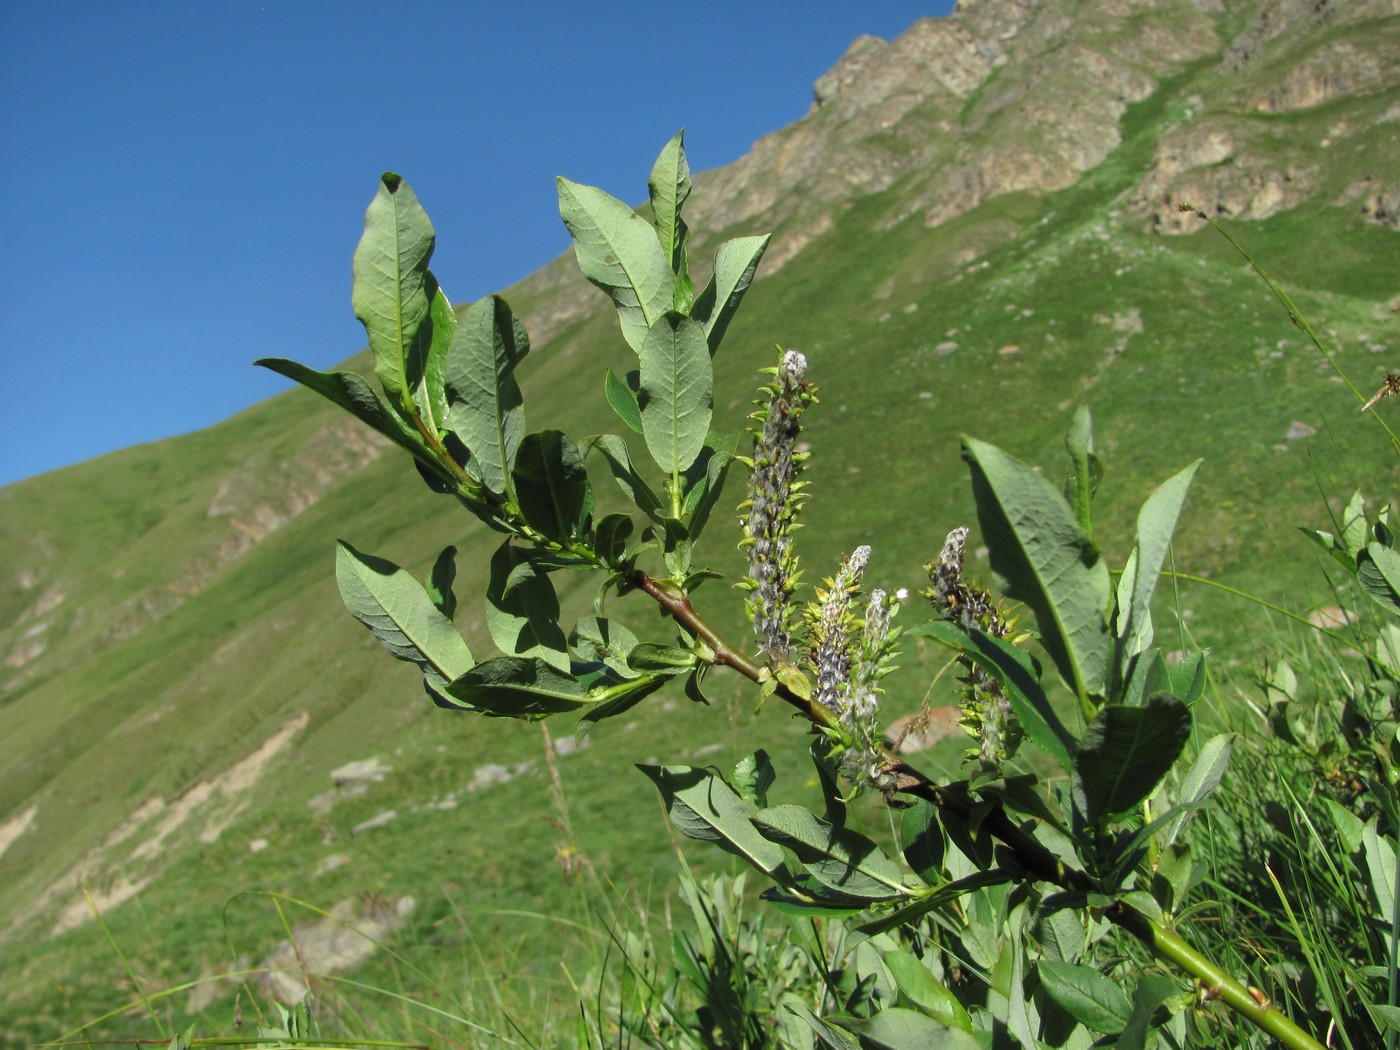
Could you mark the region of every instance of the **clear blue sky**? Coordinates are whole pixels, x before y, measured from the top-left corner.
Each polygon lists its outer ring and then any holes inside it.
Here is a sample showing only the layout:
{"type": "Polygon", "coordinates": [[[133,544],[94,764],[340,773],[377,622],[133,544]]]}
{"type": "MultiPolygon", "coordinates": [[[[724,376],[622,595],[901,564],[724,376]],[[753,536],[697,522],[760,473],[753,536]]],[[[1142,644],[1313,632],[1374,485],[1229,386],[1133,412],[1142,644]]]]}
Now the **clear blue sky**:
{"type": "Polygon", "coordinates": [[[464,302],[507,286],[568,248],[553,196],[555,174],[600,186],[633,203],[645,198],[645,177],[660,146],[683,126],[693,169],[719,167],[744,154],[756,139],[805,115],[814,82],[861,32],[891,38],[925,15],[947,14],[952,0],[701,0],[695,3],[534,0],[339,0],[64,0],[58,3],[0,0],[0,138],[9,195],[0,260],[0,485],[133,444],[210,425],[289,385],[250,363],[259,356],[286,356],[325,369],[364,345],[350,306],[350,259],[381,170],[396,170],[411,182],[439,231],[433,269],[453,301],[464,302]]]}

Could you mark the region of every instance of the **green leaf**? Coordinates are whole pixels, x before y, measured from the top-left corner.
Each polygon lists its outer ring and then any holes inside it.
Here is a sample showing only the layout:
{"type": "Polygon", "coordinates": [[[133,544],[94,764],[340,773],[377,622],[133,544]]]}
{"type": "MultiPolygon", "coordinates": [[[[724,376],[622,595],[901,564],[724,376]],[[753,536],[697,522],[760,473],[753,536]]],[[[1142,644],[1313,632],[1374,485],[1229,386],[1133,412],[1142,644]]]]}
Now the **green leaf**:
{"type": "Polygon", "coordinates": [[[1160,908],[1169,914],[1180,911],[1187,901],[1189,892],[1199,875],[1203,876],[1204,872],[1194,856],[1189,842],[1177,842],[1164,845],[1157,854],[1154,872],[1151,881],[1152,890],[1160,908]]]}
{"type": "Polygon", "coordinates": [[[1150,613],[1151,602],[1189,486],[1202,460],[1198,460],[1158,487],[1142,505],[1137,522],[1137,541],[1132,568],[1130,605],[1118,609],[1118,635],[1121,641],[1120,659],[1131,658],[1144,651],[1151,645],[1153,638],[1150,613]]]}
{"type": "Polygon", "coordinates": [[[684,130],[670,140],[659,155],[650,175],[648,186],[653,215],[653,224],[664,255],[677,279],[672,308],[681,313],[688,313],[693,299],[693,288],[687,271],[686,256],[687,227],[681,216],[681,210],[693,187],[683,145],[684,130]]]}
{"type": "Polygon", "coordinates": [[[1131,679],[1121,688],[1121,696],[1116,697],[1117,701],[1132,706],[1139,706],[1154,692],[1170,691],[1170,678],[1164,657],[1159,649],[1143,655],[1134,663],[1131,679]]]}
{"type": "Polygon", "coordinates": [[[518,503],[525,520],[547,538],[556,541],[568,541],[582,534],[593,505],[592,491],[581,451],[571,438],[559,431],[549,430],[527,435],[520,444],[513,472],[518,503]]]}
{"type": "Polygon", "coordinates": [[[1140,977],[1134,990],[1132,1013],[1115,1046],[1115,1050],[1146,1050],[1149,1044],[1148,1037],[1161,1014],[1162,1006],[1178,994],[1174,978],[1163,974],[1148,973],[1140,977]]]}
{"type": "Polygon", "coordinates": [[[635,706],[666,683],[668,676],[639,676],[610,687],[598,698],[596,703],[585,711],[578,724],[575,735],[576,741],[582,742],[599,722],[621,715],[635,706]]]}
{"type": "Polygon", "coordinates": [[[933,1047],[943,1050],[983,1050],[983,1046],[971,1033],[947,1026],[915,1011],[897,1007],[890,1007],[867,1019],[843,1015],[832,1015],[829,1020],[857,1036],[861,1050],[928,1050],[933,1047]]]}
{"type": "Polygon", "coordinates": [[[691,650],[675,646],[648,642],[641,642],[631,650],[628,659],[629,668],[637,672],[653,672],[671,675],[683,673],[692,669],[697,662],[697,657],[691,650]]]}
{"type": "Polygon", "coordinates": [[[1076,1020],[1095,1032],[1106,1034],[1118,1032],[1127,1024],[1132,1008],[1127,995],[1116,983],[1092,967],[1042,959],[1036,968],[1043,990],[1076,1020]]]}
{"type": "Polygon", "coordinates": [[[683,485],[682,519],[686,522],[689,538],[693,541],[699,537],[722,490],[727,469],[733,461],[738,438],[736,434],[720,436],[712,433],[708,435],[698,456],[686,473],[683,485]]]}
{"type": "Polygon", "coordinates": [[[662,546],[663,560],[669,576],[672,580],[681,581],[688,577],[690,569],[690,560],[693,545],[689,531],[684,522],[672,517],[660,517],[659,522],[662,527],[662,546]]]}
{"type": "Polygon", "coordinates": [[[505,301],[493,295],[478,301],[466,312],[454,334],[446,364],[445,378],[449,403],[448,420],[452,430],[470,451],[482,481],[490,491],[514,498],[510,475],[526,429],[522,395],[513,372],[530,350],[526,330],[505,301]]]}
{"type": "Polygon", "coordinates": [[[1359,817],[1343,806],[1331,799],[1323,797],[1322,801],[1327,808],[1346,854],[1351,854],[1360,849],[1364,833],[1365,826],[1359,817]]]}
{"type": "Polygon", "coordinates": [[[626,559],[627,542],[635,527],[630,517],[625,514],[615,513],[604,516],[597,524],[594,531],[595,548],[598,555],[610,565],[617,566],[626,559]]]}
{"type": "Polygon", "coordinates": [[[407,182],[392,172],[383,173],[378,191],[366,212],[364,233],[354,254],[352,304],[356,315],[366,329],[378,379],[394,406],[406,414],[412,411],[414,394],[424,375],[433,338],[432,306],[439,289],[427,266],[433,252],[435,235],[432,224],[407,182]]]}
{"type": "Polygon", "coordinates": [[[1149,646],[1154,635],[1154,629],[1149,607],[1145,616],[1131,626],[1135,636],[1129,640],[1124,633],[1129,629],[1128,618],[1132,605],[1133,593],[1137,575],[1138,551],[1135,546],[1129,553],[1114,590],[1113,626],[1121,642],[1115,651],[1115,674],[1119,677],[1108,687],[1116,700],[1124,687],[1122,680],[1131,678],[1141,670],[1141,662],[1133,659],[1138,653],[1149,646]]]}
{"type": "Polygon", "coordinates": [[[569,637],[569,645],[581,660],[602,662],[625,678],[634,677],[636,673],[628,665],[628,657],[638,643],[636,636],[626,627],[616,621],[601,617],[593,616],[579,619],[569,637]]]}
{"type": "Polygon", "coordinates": [[[1362,851],[1376,904],[1375,917],[1383,927],[1390,928],[1394,919],[1396,906],[1395,890],[1397,857],[1394,836],[1381,836],[1377,830],[1377,819],[1373,818],[1366,824],[1362,834],[1362,851]]]}
{"type": "Polygon", "coordinates": [[[508,540],[497,549],[491,560],[490,577],[486,592],[486,625],[494,643],[507,656],[539,658],[566,675],[571,671],[565,636],[559,624],[560,608],[557,596],[550,579],[508,540]]]}
{"type": "Polygon", "coordinates": [[[1007,917],[1004,927],[998,922],[999,953],[992,969],[991,980],[991,993],[988,998],[989,1010],[1000,1019],[1004,1019],[1009,1033],[1022,1048],[1036,1046],[1034,1030],[1037,1026],[1031,1015],[1031,1004],[1026,997],[1025,980],[1027,945],[1021,934],[1025,924],[1029,909],[1018,905],[1007,917]]]}
{"type": "Polygon", "coordinates": [[[954,623],[939,620],[909,628],[908,635],[928,637],[965,655],[998,681],[1027,735],[1036,745],[1049,754],[1066,770],[1070,768],[1075,742],[1054,711],[1040,683],[1040,668],[1028,653],[980,630],[965,632],[954,623]]]}
{"type": "Polygon", "coordinates": [[[833,742],[825,736],[816,736],[809,745],[809,754],[812,759],[824,804],[823,821],[836,828],[844,827],[848,816],[848,801],[842,789],[838,765],[832,754],[833,742]]]}
{"type": "MultiPolygon", "coordinates": [[[[1204,800],[1168,806],[1162,815],[1144,825],[1120,831],[1114,837],[1110,846],[1105,850],[1098,874],[1099,887],[1107,892],[1111,887],[1120,887],[1125,884],[1142,858],[1149,850],[1149,843],[1158,832],[1167,829],[1170,825],[1204,807],[1204,800]]],[[[1149,890],[1142,889],[1125,891],[1121,899],[1144,911],[1152,919],[1161,918],[1160,906],[1149,890]]]]}
{"type": "Polygon", "coordinates": [[[1375,1016],[1381,1020],[1389,1030],[1400,1033],[1400,1007],[1381,1004],[1373,1004],[1369,1008],[1375,1016]]]}
{"type": "Polygon", "coordinates": [[[254,363],[284,376],[319,394],[353,415],[430,466],[435,463],[420,434],[396,415],[387,411],[368,383],[358,374],[350,372],[321,372],[287,359],[263,358],[254,363]]]}
{"type": "Polygon", "coordinates": [[[753,823],[766,838],[792,850],[803,863],[807,871],[821,883],[847,896],[874,901],[899,899],[909,895],[898,867],[872,840],[848,828],[838,828],[800,806],[782,805],[762,810],[753,816],[753,823]]]}
{"type": "Polygon", "coordinates": [[[936,808],[928,801],[917,800],[904,811],[901,820],[900,840],[903,845],[902,852],[906,862],[914,872],[926,885],[934,886],[940,883],[943,877],[943,860],[946,848],[941,825],[938,820],[936,808]]]}
{"type": "Polygon", "coordinates": [[[1180,755],[1191,733],[1191,714],[1185,703],[1167,693],[1155,693],[1140,708],[1112,704],[1101,709],[1086,730],[1073,764],[1073,794],[1076,807],[1093,825],[1130,811],[1150,794],[1180,755]]]}
{"type": "Polygon", "coordinates": [[[1346,551],[1335,537],[1329,532],[1300,527],[1300,531],[1335,560],[1348,572],[1355,572],[1355,558],[1346,551]]]}
{"type": "Polygon", "coordinates": [[[589,690],[589,696],[594,697],[594,704],[582,715],[574,732],[574,739],[581,743],[594,729],[595,725],[630,710],[666,684],[666,675],[644,675],[610,685],[589,690]]]}
{"type": "Polygon", "coordinates": [[[655,782],[665,802],[672,825],[688,837],[713,842],[721,848],[746,860],[768,876],[778,878],[786,867],[782,849],[761,836],[750,821],[751,809],[714,771],[686,766],[665,767],[640,765],[639,769],[655,782]]]}
{"type": "Polygon", "coordinates": [[[620,380],[609,367],[606,372],[605,383],[605,398],[622,421],[636,433],[642,433],[643,429],[637,391],[635,385],[639,376],[639,371],[628,372],[628,381],[620,380]]]}
{"type": "Polygon", "coordinates": [[[728,327],[753,279],[762,256],[769,244],[772,236],[765,235],[732,239],[723,243],[716,254],[713,275],[691,309],[690,315],[703,325],[711,357],[716,352],[728,327]]]}
{"type": "Polygon", "coordinates": [[[641,360],[639,402],[645,441],[652,458],[663,471],[677,481],[696,459],[704,445],[711,421],[713,401],[713,370],[702,327],[696,322],[678,313],[667,313],[647,333],[638,350],[641,360]]]}
{"type": "Polygon", "coordinates": [[[450,620],[455,616],[456,598],[453,589],[456,573],[455,557],[457,552],[455,546],[448,546],[441,551],[433,566],[428,580],[426,589],[431,601],[445,617],[450,620]]]}
{"type": "Polygon", "coordinates": [[[907,951],[896,950],[883,953],[883,961],[893,976],[901,992],[913,1006],[940,1024],[969,1034],[973,1032],[971,1020],[961,1002],[917,959],[907,951]]]}
{"type": "Polygon", "coordinates": [[[429,346],[425,360],[424,374],[415,393],[415,399],[423,419],[434,435],[440,437],[447,432],[448,403],[445,382],[445,367],[448,350],[458,323],[454,308],[439,287],[433,296],[430,312],[429,346]]]}
{"type": "Polygon", "coordinates": [[[1204,660],[1206,651],[1189,653],[1176,663],[1168,668],[1169,691],[1189,705],[1194,704],[1204,692],[1205,678],[1204,660]]]}
{"type": "Polygon", "coordinates": [[[750,805],[759,808],[766,806],[767,792],[776,779],[776,774],[770,759],[766,751],[760,749],[737,763],[729,779],[729,783],[743,800],[750,805]]]}
{"type": "Polygon", "coordinates": [[[1340,540],[1341,546],[1353,560],[1367,544],[1369,532],[1365,515],[1364,498],[1360,490],[1356,490],[1352,495],[1343,513],[1340,540]]]}
{"type": "Polygon", "coordinates": [[[787,914],[808,917],[839,917],[858,916],[867,910],[870,902],[864,898],[849,896],[830,889],[805,873],[793,878],[788,888],[769,887],[760,893],[759,897],[778,911],[787,914]]]}
{"type": "Polygon", "coordinates": [[[1072,509],[1079,527],[1085,536],[1092,537],[1092,501],[1104,474],[1102,462],[1094,450],[1091,413],[1087,406],[1081,406],[1074,414],[1065,439],[1071,462],[1070,472],[1065,484],[1065,497],[1072,509]]]}
{"type": "Polygon", "coordinates": [[[652,226],[622,202],[600,190],[559,178],[557,182],[561,216],[573,239],[576,258],[583,276],[610,296],[618,312],[622,333],[632,350],[639,352],[649,328],[674,306],[676,278],[652,226]]]}
{"type": "Polygon", "coordinates": [[[1031,468],[991,445],[969,438],[963,438],[963,458],[970,466],[980,528],[989,549],[992,570],[1003,580],[1006,596],[1026,603],[1035,615],[1042,643],[1071,689],[1080,697],[1103,695],[1112,644],[1106,618],[1111,592],[1110,573],[1099,552],[1079,528],[1073,512],[1058,491],[1031,468]]]}
{"type": "Polygon", "coordinates": [[[860,1043],[852,1036],[815,1015],[809,1006],[794,995],[788,993],[783,996],[782,1004],[787,1011],[797,1016],[808,1025],[826,1050],[862,1050],[860,1043]]]}
{"type": "Polygon", "coordinates": [[[625,441],[616,435],[605,434],[586,438],[582,447],[585,454],[595,449],[603,454],[614,477],[630,500],[650,518],[658,520],[662,512],[662,504],[658,496],[638,473],[630,460],[630,454],[625,441]]]}
{"type": "Polygon", "coordinates": [[[683,687],[686,697],[693,702],[708,706],[711,702],[704,692],[703,683],[711,664],[700,662],[687,677],[683,687]]]}
{"type": "MultiPolygon", "coordinates": [[[[1202,745],[1194,762],[1182,781],[1176,801],[1180,804],[1202,803],[1220,783],[1228,766],[1234,738],[1233,734],[1223,733],[1212,737],[1202,745]]],[[[1163,844],[1168,846],[1174,842],[1189,819],[1192,811],[1186,811],[1173,821],[1165,832],[1163,844]]]]}
{"type": "Polygon", "coordinates": [[[469,671],[475,662],[471,651],[452,623],[435,605],[424,587],[405,570],[387,560],[361,553],[343,540],[337,543],[336,572],[338,586],[347,609],[370,630],[393,656],[418,666],[430,680],[449,681],[469,671]]]}
{"type": "Polygon", "coordinates": [[[583,687],[576,679],[538,658],[500,657],[482,663],[449,682],[439,693],[463,706],[494,716],[525,718],[536,718],[585,707],[589,702],[583,687]]]}
{"type": "Polygon", "coordinates": [[[1376,602],[1391,612],[1400,614],[1400,553],[1374,540],[1358,555],[1357,576],[1362,587],[1376,602]]]}
{"type": "Polygon", "coordinates": [[[1041,907],[1033,919],[1030,933],[1041,949],[1039,966],[1048,960],[1070,963],[1077,961],[1083,954],[1085,946],[1085,933],[1079,919],[1068,907],[1056,909],[1041,907]]]}
{"type": "Polygon", "coordinates": [[[1384,666],[1388,668],[1394,677],[1400,678],[1400,625],[1393,623],[1385,623],[1378,629],[1375,645],[1375,654],[1378,661],[1384,666]]]}
{"type": "Polygon", "coordinates": [[[977,778],[977,792],[982,800],[997,800],[1008,813],[1025,815],[1053,826],[1063,826],[1066,822],[1066,817],[1059,804],[1059,792],[1047,793],[1043,782],[1035,774],[1019,774],[995,780],[977,778]]]}
{"type": "Polygon", "coordinates": [[[983,871],[975,871],[954,882],[946,883],[929,893],[915,898],[913,902],[881,914],[879,918],[873,919],[861,924],[852,935],[852,943],[898,928],[913,925],[925,915],[960,897],[982,888],[1005,884],[1013,880],[1010,874],[998,867],[983,871]]]}

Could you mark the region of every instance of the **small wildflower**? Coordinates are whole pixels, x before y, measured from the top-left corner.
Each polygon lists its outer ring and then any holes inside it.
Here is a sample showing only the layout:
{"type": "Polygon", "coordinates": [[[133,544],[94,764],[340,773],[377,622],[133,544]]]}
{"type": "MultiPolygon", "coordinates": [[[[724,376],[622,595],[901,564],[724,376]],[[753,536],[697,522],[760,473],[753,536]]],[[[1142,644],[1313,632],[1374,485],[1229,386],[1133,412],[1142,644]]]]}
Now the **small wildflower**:
{"type": "Polygon", "coordinates": [[[765,370],[774,380],[761,390],[768,395],[751,417],[759,425],[753,430],[754,450],[751,460],[748,497],[740,508],[744,538],[740,545],[748,550],[750,570],[740,586],[750,592],[745,607],[761,646],[775,664],[787,662],[793,648],[792,619],[794,615],[791,598],[800,578],[792,538],[805,494],[799,475],[807,454],[796,450],[801,414],[816,398],[805,378],[807,363],[803,354],[791,349],[785,352],[778,367],[765,370]]]}
{"type": "MultiPolygon", "coordinates": [[[[1007,637],[1012,626],[1004,620],[987,591],[971,587],[962,577],[968,528],[960,527],[949,533],[938,559],[926,567],[932,586],[923,592],[942,619],[956,623],[965,631],[978,630],[998,638],[1007,637]]],[[[965,671],[962,681],[966,687],[960,723],[979,744],[970,754],[986,772],[996,772],[1005,760],[1015,753],[1023,734],[1000,683],[963,656],[958,658],[965,671]]]]}

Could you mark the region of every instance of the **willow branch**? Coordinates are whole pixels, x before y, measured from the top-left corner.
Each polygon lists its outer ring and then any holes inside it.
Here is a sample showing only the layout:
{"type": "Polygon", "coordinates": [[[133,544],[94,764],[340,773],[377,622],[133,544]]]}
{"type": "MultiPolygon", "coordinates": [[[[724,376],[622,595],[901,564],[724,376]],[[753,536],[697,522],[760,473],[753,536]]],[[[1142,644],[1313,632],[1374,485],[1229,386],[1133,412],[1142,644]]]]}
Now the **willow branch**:
{"type": "MultiPolygon", "coordinates": [[[[652,597],[690,634],[704,643],[714,654],[710,662],[716,665],[730,667],[757,684],[774,684],[770,670],[749,658],[740,650],[733,647],[699,614],[685,594],[662,584],[637,569],[629,578],[631,585],[652,597]]],[[[816,724],[829,727],[835,724],[833,716],[820,705],[802,697],[781,683],[776,683],[774,694],[816,724]]]]}
{"type": "MultiPolygon", "coordinates": [[[[1323,1045],[1284,1015],[1261,993],[1244,985],[1190,946],[1182,937],[1121,900],[1113,902],[1104,916],[1144,945],[1158,959],[1193,977],[1205,997],[1217,1000],[1292,1050],[1324,1050],[1323,1045]]],[[[834,718],[824,707],[771,680],[771,672],[732,646],[697,612],[687,596],[637,570],[628,578],[631,585],[649,595],[691,635],[704,643],[713,654],[711,663],[731,668],[757,684],[777,684],[773,693],[819,726],[832,727],[834,718]]],[[[1065,863],[996,804],[981,817],[980,826],[1010,850],[1019,864],[1037,881],[1049,883],[1070,891],[1089,892],[1098,888],[1088,873],[1065,863]]],[[[962,785],[939,785],[891,752],[886,752],[886,770],[895,780],[893,792],[930,802],[945,816],[967,824],[973,817],[974,800],[962,785]]]]}

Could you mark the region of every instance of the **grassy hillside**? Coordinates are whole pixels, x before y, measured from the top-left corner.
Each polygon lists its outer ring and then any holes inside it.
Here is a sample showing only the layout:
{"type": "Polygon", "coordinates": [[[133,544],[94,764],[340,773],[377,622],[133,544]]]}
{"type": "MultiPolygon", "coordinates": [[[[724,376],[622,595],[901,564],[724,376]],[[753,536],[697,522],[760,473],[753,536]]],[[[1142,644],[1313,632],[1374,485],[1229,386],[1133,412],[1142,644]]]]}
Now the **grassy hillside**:
{"type": "MultiPolygon", "coordinates": [[[[460,596],[478,595],[496,537],[422,485],[403,454],[371,440],[313,394],[293,390],[200,433],[129,450],[0,489],[0,558],[15,584],[0,590],[0,821],[0,962],[8,985],[0,1023],[9,1045],[50,1037],[133,1000],[132,974],[148,990],[263,961],[284,932],[263,889],[328,907],[351,899],[364,911],[415,899],[391,941],[441,972],[444,985],[509,979],[567,1019],[574,996],[559,959],[589,958],[590,937],[545,919],[506,919],[504,910],[576,915],[557,850],[568,845],[636,900],[664,898],[678,864],[650,788],[631,763],[697,759],[722,765],[760,745],[776,752],[798,744],[798,726],[720,677],[711,710],[664,692],[557,759],[573,842],[551,789],[541,728],[444,714],[342,609],[332,577],[337,537],[424,573],[442,545],[459,546],[460,596]],[[331,772],[372,757],[388,767],[378,779],[335,786],[331,772]]],[[[1113,150],[1065,189],[1001,192],[934,226],[911,203],[929,192],[927,176],[911,171],[878,190],[795,214],[775,240],[810,238],[754,286],[716,364],[716,429],[738,429],[775,343],[804,350],[823,403],[809,415],[812,494],[801,554],[811,578],[828,574],[843,551],[871,543],[873,583],[916,588],[948,529],[973,520],[957,436],[971,433],[1059,474],[1063,430],[1077,405],[1090,404],[1109,471],[1097,511],[1114,565],[1122,562],[1137,506],[1157,482],[1204,456],[1177,540],[1177,567],[1301,611],[1329,602],[1297,524],[1327,527],[1318,492],[1389,495],[1395,479],[1387,438],[1229,245],[1208,229],[1169,237],[1153,231],[1133,202],[1186,111],[1265,124],[1280,156],[1249,162],[1284,165],[1295,143],[1316,143],[1341,121],[1366,122],[1400,106],[1400,86],[1265,118],[1238,106],[1244,73],[1225,74],[1213,53],[1123,109],[1113,150]]],[[[1400,233],[1340,197],[1365,171],[1400,168],[1394,135],[1350,138],[1318,164],[1328,173],[1303,203],[1230,226],[1326,336],[1340,366],[1369,394],[1394,364],[1400,233]]],[[[560,291],[557,265],[505,294],[530,327],[546,331],[523,370],[528,425],[583,435],[617,427],[601,396],[604,366],[628,367],[608,302],[576,276],[560,291]]],[[[1187,587],[1179,597],[1189,631],[1215,651],[1215,670],[1247,682],[1272,634],[1266,622],[1217,590],[1187,587]]],[[[213,999],[173,997],[161,1009],[228,1027],[236,989],[220,983],[213,999]]],[[[716,585],[705,593],[715,623],[739,634],[740,598],[716,585]]],[[[704,557],[725,572],[739,565],[732,536],[714,526],[704,557]]],[[[914,709],[924,688],[909,675],[888,700],[893,714],[914,709]]],[[[487,647],[480,611],[470,604],[458,618],[472,645],[487,647]]],[[[423,989],[381,955],[366,974],[423,989]]],[[[1279,53],[1290,62],[1331,39],[1331,28],[1279,53]]],[[[111,1031],[151,1034],[148,1020],[113,1018],[111,1031]]],[[[572,741],[572,725],[544,723],[556,741],[572,741]]],[[[935,668],[931,654],[913,650],[905,662],[935,668]]],[[[750,223],[700,234],[763,232],[750,223]]],[[[720,505],[739,503],[737,475],[720,505]]],[[[592,595],[564,592],[582,611],[592,595]]]]}

